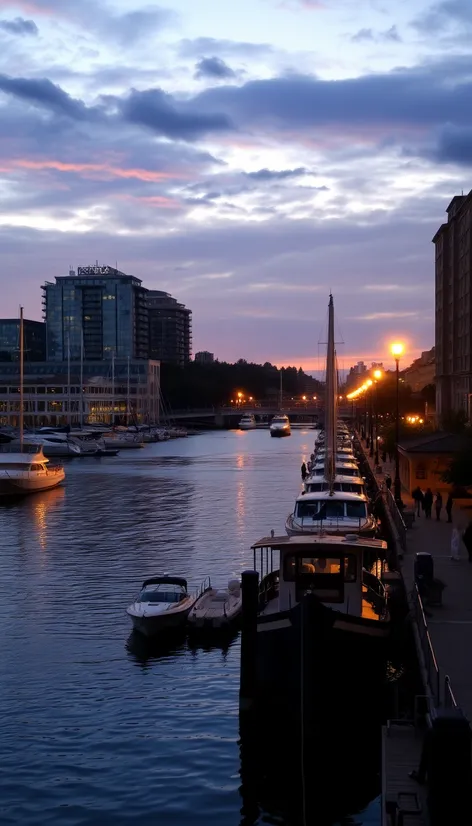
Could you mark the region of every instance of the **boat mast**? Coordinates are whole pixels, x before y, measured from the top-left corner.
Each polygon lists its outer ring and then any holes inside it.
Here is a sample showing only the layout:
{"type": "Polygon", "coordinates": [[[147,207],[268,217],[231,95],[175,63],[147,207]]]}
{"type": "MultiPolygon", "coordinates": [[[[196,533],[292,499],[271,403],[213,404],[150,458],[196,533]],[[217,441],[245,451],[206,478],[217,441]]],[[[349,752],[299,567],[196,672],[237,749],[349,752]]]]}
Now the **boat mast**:
{"type": "Polygon", "coordinates": [[[83,377],[84,363],[84,348],[83,327],[81,333],[81,341],[80,364],[80,395],[79,399],[80,409],[79,414],[80,428],[83,428],[83,377]]]}
{"type": "Polygon", "coordinates": [[[279,372],[280,376],[280,380],[279,399],[279,406],[280,410],[282,410],[283,400],[283,379],[282,368],[280,368],[279,372]]]}
{"type": "Polygon", "coordinates": [[[23,452],[24,434],[24,328],[23,307],[20,307],[19,346],[20,344],[20,404],[19,417],[20,439],[20,452],[23,452]]]}
{"type": "Polygon", "coordinates": [[[70,328],[69,330],[67,340],[67,376],[68,398],[68,411],[67,420],[70,428],[71,422],[71,364],[70,341],[70,328]]]}
{"type": "Polygon", "coordinates": [[[326,431],[325,478],[328,483],[330,492],[333,494],[336,462],[336,438],[337,416],[337,381],[336,358],[334,335],[334,311],[333,296],[330,294],[328,313],[328,337],[326,371],[325,425],[326,431]]]}
{"type": "Polygon", "coordinates": [[[130,357],[128,354],[127,361],[127,392],[126,415],[126,425],[129,426],[130,408],[130,357]]]}
{"type": "Polygon", "coordinates": [[[111,402],[111,424],[113,428],[114,422],[115,400],[115,352],[113,349],[112,354],[112,380],[111,397],[112,395],[111,402]]]}

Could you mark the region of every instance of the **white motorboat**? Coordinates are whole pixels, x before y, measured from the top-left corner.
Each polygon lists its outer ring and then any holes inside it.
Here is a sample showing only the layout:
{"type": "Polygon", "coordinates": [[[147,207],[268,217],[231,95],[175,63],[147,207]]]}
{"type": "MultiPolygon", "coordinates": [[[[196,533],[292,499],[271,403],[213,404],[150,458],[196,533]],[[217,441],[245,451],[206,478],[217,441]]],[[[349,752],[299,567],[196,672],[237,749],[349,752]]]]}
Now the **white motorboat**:
{"type": "Polygon", "coordinates": [[[287,436],[291,435],[291,431],[290,424],[288,416],[284,415],[277,415],[271,420],[269,428],[271,437],[280,437],[287,436]]]}
{"type": "Polygon", "coordinates": [[[297,497],[293,513],[288,516],[286,522],[286,531],[289,536],[298,536],[308,534],[322,534],[343,535],[357,533],[363,536],[372,536],[376,533],[377,525],[375,517],[369,513],[367,496],[334,490],[331,483],[332,488],[312,493],[305,493],[297,497]]]}
{"type": "Polygon", "coordinates": [[[80,447],[68,438],[67,434],[50,432],[44,433],[24,434],[29,443],[37,445],[38,449],[41,449],[46,457],[71,458],[75,456],[79,456],[81,453],[80,447]]]}
{"type": "Polygon", "coordinates": [[[229,628],[239,619],[242,609],[242,599],[240,581],[232,578],[228,583],[227,589],[221,590],[211,588],[203,592],[190,611],[188,618],[189,623],[195,628],[222,629],[229,628]]]}
{"type": "Polygon", "coordinates": [[[187,587],[187,581],[180,577],[172,577],[166,575],[145,580],[135,602],[126,609],[135,630],[147,637],[151,637],[182,627],[186,622],[189,612],[198,598],[211,585],[203,583],[199,592],[189,593],[187,587]]]}
{"type": "Polygon", "coordinates": [[[49,460],[45,457],[40,445],[32,443],[11,442],[0,446],[0,497],[25,495],[57,487],[65,479],[65,472],[62,466],[49,466],[49,460]]]}
{"type": "Polygon", "coordinates": [[[244,413],[238,425],[240,430],[251,430],[256,428],[256,420],[254,415],[249,413],[244,413]]]}

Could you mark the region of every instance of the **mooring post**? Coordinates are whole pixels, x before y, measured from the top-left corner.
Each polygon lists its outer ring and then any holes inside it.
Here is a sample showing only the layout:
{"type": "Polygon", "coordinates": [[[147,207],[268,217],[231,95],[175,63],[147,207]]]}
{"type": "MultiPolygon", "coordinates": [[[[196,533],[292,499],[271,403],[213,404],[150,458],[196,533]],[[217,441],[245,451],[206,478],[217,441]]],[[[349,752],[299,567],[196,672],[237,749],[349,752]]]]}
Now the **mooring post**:
{"type": "Polygon", "coordinates": [[[241,582],[242,600],[241,649],[239,707],[241,711],[248,711],[253,709],[255,701],[256,689],[257,628],[257,620],[259,596],[259,573],[253,569],[242,572],[241,582]]]}
{"type": "Polygon", "coordinates": [[[471,753],[471,731],[469,723],[460,708],[439,708],[432,711],[431,720],[432,725],[429,740],[429,754],[426,761],[427,766],[428,804],[431,826],[441,826],[448,824],[472,824],[471,753]]]}

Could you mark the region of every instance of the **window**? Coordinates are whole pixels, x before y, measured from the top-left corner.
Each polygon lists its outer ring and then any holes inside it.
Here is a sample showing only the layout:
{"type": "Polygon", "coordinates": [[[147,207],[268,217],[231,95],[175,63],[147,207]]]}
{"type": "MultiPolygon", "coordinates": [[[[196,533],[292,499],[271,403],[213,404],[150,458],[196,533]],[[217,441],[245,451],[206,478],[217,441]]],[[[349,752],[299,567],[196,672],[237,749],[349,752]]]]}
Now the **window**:
{"type": "Polygon", "coordinates": [[[291,582],[296,581],[299,576],[314,574],[324,575],[328,574],[340,576],[341,572],[341,566],[343,563],[344,571],[344,582],[350,583],[356,581],[357,573],[357,557],[353,554],[348,554],[343,557],[324,557],[326,556],[309,557],[301,555],[294,555],[286,556],[284,562],[284,580],[291,582]]]}
{"type": "Polygon", "coordinates": [[[365,502],[348,502],[346,505],[346,513],[347,517],[354,518],[362,519],[366,517],[366,507],[365,502]]]}
{"type": "Polygon", "coordinates": [[[416,469],[415,477],[422,480],[426,479],[426,468],[424,463],[421,462],[417,464],[416,469]]]}

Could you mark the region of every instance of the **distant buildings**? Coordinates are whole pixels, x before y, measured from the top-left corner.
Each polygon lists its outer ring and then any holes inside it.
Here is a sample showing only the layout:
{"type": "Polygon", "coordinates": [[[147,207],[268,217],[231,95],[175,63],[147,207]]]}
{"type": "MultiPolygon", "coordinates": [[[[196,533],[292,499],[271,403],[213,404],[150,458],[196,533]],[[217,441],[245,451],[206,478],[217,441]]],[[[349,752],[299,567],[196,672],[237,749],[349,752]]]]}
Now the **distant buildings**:
{"type": "Polygon", "coordinates": [[[191,324],[191,311],[166,292],[150,289],[147,293],[147,305],[149,316],[149,354],[151,358],[165,362],[183,366],[190,361],[192,341],[191,324]]]}
{"type": "Polygon", "coordinates": [[[447,209],[447,223],[442,224],[433,239],[435,254],[436,364],[436,410],[440,420],[450,413],[464,411],[471,419],[472,377],[471,346],[472,324],[472,267],[471,246],[472,224],[472,191],[467,195],[454,196],[447,209]]]}
{"type": "MultiPolygon", "coordinates": [[[[46,325],[42,322],[24,319],[24,362],[46,360],[46,325]]],[[[19,360],[19,345],[20,339],[19,330],[20,324],[19,319],[0,319],[0,362],[10,362],[19,360]]]]}
{"type": "Polygon", "coordinates": [[[149,323],[146,299],[147,290],[142,287],[142,282],[133,276],[125,274],[112,267],[99,265],[91,267],[79,267],[76,273],[71,270],[68,276],[56,277],[55,284],[48,282],[43,286],[44,315],[47,331],[47,361],[65,361],[69,356],[72,361],[80,360],[83,346],[83,358],[88,361],[99,361],[110,357],[114,354],[117,358],[149,358],[149,323]]]}
{"type": "Polygon", "coordinates": [[[214,362],[214,354],[210,352],[206,351],[200,351],[195,354],[195,362],[205,364],[210,364],[214,362]]]}

